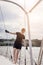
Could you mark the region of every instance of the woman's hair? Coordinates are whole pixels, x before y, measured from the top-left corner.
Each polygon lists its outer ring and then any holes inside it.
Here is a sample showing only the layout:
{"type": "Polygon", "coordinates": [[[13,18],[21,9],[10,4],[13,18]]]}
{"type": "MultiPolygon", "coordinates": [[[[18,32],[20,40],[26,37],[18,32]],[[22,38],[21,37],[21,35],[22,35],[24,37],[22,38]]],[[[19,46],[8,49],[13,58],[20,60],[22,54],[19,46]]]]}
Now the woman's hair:
{"type": "Polygon", "coordinates": [[[23,28],[20,30],[25,32],[25,28],[23,28]]]}

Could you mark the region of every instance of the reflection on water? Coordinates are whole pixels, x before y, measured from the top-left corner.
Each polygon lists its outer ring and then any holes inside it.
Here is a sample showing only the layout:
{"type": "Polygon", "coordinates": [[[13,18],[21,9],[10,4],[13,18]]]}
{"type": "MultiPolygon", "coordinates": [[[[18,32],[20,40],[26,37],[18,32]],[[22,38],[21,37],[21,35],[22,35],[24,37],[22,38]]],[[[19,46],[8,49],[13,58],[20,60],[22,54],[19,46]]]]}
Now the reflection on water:
{"type": "MultiPolygon", "coordinates": [[[[20,54],[21,59],[21,63],[24,63],[25,56],[26,57],[26,61],[27,65],[30,64],[30,54],[29,47],[28,47],[27,51],[25,47],[22,47],[22,48],[19,54],[20,54]]],[[[13,47],[11,46],[0,46],[0,55],[3,55],[9,57],[11,59],[10,57],[13,56],[13,47]]],[[[33,60],[37,62],[39,53],[40,47],[32,47],[33,59],[33,60]]],[[[43,61],[42,64],[43,65],[43,61]]]]}

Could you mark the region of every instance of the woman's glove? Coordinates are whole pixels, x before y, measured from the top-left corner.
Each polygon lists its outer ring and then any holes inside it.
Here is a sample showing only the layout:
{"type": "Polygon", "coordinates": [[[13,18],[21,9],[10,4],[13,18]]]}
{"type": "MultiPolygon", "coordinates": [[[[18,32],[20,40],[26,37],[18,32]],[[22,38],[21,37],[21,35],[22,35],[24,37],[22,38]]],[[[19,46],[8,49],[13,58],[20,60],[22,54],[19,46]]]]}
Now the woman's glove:
{"type": "Polygon", "coordinates": [[[6,33],[9,33],[9,31],[5,30],[6,33]]]}

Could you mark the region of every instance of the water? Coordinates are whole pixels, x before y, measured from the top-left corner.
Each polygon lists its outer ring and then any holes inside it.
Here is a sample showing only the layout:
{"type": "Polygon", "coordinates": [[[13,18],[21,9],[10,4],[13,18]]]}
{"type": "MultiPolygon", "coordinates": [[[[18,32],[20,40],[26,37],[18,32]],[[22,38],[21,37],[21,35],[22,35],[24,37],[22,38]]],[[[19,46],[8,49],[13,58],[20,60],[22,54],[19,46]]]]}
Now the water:
{"type": "MultiPolygon", "coordinates": [[[[21,52],[20,50],[19,56],[21,60],[20,61],[21,64],[24,65],[25,63],[25,57],[26,59],[26,65],[30,65],[30,53],[29,46],[27,50],[26,51],[25,47],[22,47],[21,52]]],[[[0,46],[0,55],[6,56],[9,57],[10,61],[11,59],[11,54],[13,57],[13,47],[11,46],[0,46]]],[[[40,49],[40,47],[32,47],[33,59],[33,61],[37,62],[40,49]]],[[[40,65],[43,65],[43,61],[42,59],[42,64],[40,65]]]]}

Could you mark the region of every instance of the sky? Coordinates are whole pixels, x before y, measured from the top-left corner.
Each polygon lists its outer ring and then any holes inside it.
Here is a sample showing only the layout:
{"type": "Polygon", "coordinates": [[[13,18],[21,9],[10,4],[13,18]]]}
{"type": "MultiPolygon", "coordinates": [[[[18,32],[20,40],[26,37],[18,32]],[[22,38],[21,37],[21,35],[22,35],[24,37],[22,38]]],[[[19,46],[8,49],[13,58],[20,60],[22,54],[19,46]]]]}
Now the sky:
{"type": "MultiPolygon", "coordinates": [[[[21,28],[24,28],[22,27],[26,28],[26,32],[25,35],[27,40],[28,38],[28,26],[27,19],[25,13],[21,10],[22,9],[17,6],[13,4],[6,2],[0,1],[0,38],[16,38],[16,35],[7,34],[5,33],[5,29],[6,29],[12,32],[18,32],[19,31],[20,32],[21,28]]],[[[29,19],[30,28],[31,38],[34,39],[42,39],[43,37],[43,0],[30,12],[29,12],[34,5],[39,1],[37,0],[10,0],[17,3],[23,7],[28,13],[29,19]]]]}

